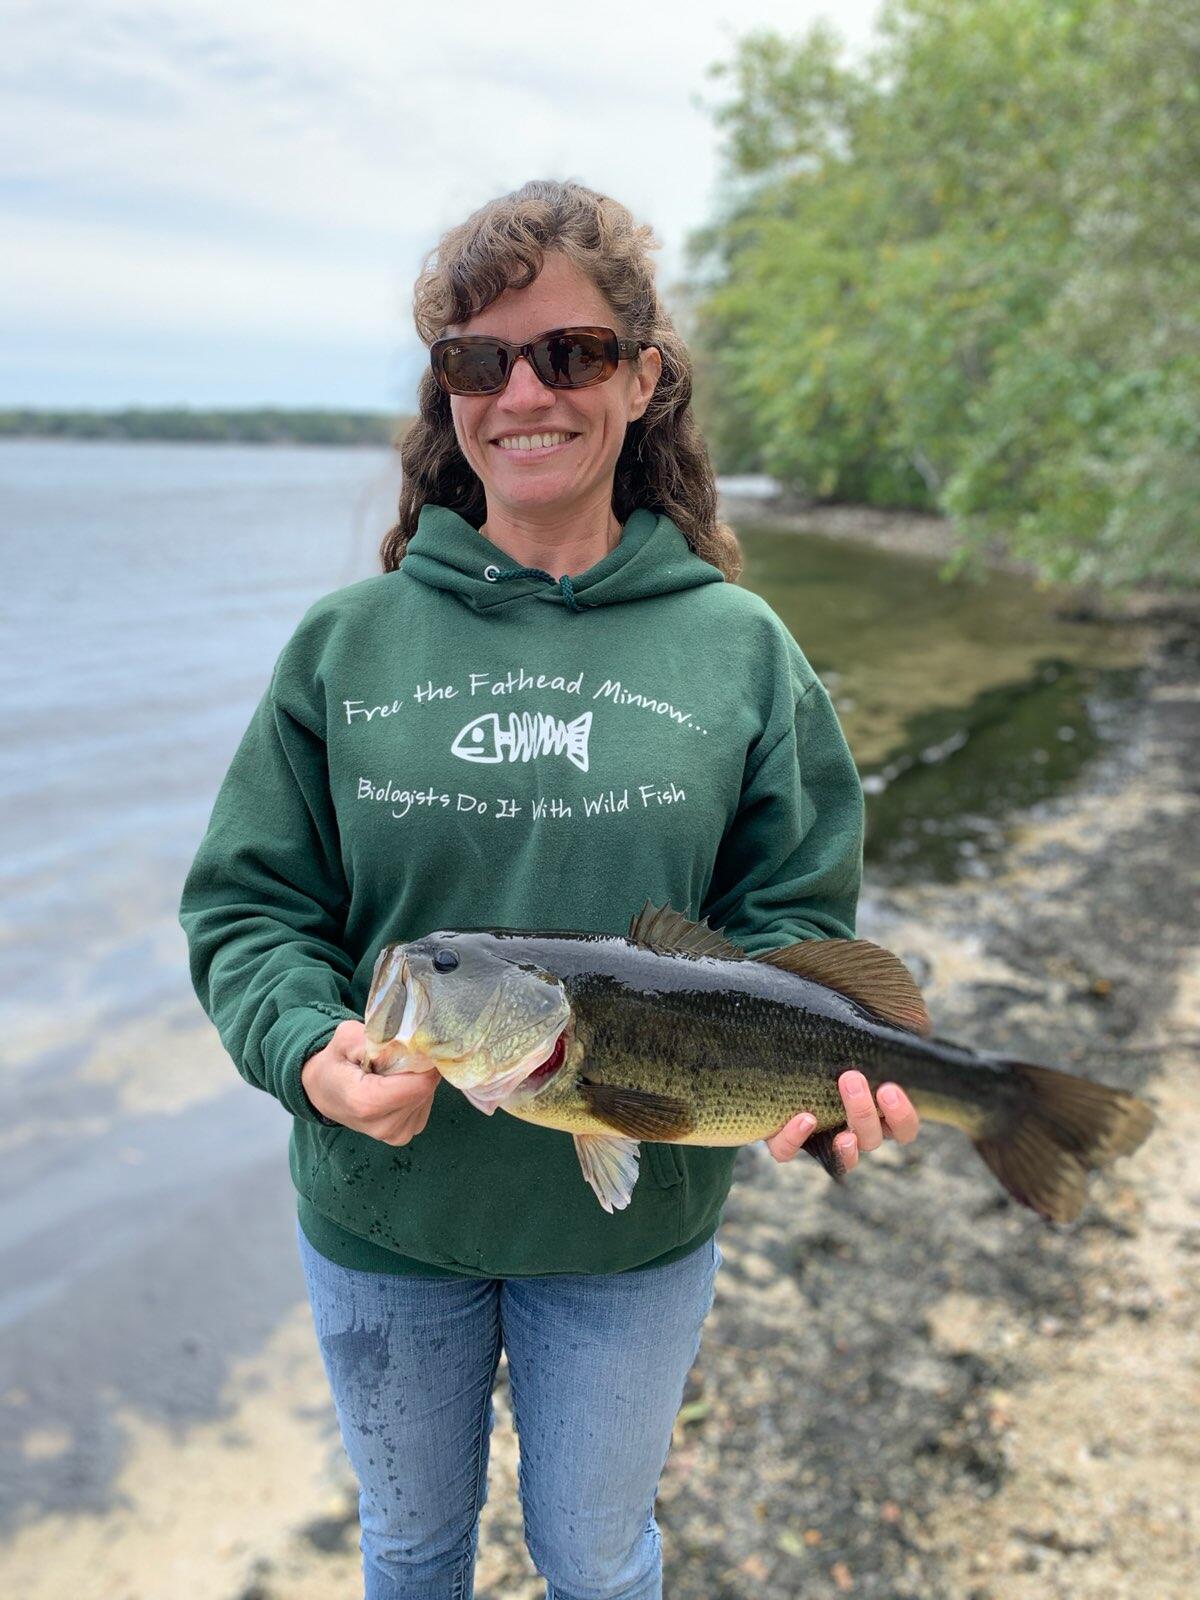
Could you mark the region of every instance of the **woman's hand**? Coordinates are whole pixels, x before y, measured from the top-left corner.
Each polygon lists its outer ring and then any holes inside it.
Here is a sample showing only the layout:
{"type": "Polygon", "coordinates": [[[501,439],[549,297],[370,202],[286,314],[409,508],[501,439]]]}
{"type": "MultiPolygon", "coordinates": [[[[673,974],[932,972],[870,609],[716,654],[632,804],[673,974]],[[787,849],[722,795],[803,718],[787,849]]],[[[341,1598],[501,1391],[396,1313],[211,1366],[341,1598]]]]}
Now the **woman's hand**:
{"type": "Polygon", "coordinates": [[[300,1083],[316,1109],[340,1124],[392,1145],[404,1145],[426,1126],[439,1075],[434,1070],[400,1071],[382,1075],[364,1071],[360,1063],[366,1051],[364,1022],[348,1019],[340,1023],[327,1045],[303,1064],[300,1083]]]}
{"type": "MultiPolygon", "coordinates": [[[[875,1150],[887,1136],[901,1143],[912,1142],[920,1128],[918,1114],[904,1091],[893,1083],[883,1083],[878,1090],[878,1106],[872,1097],[866,1078],[859,1070],[851,1069],[839,1075],[838,1086],[846,1113],[847,1129],[837,1136],[834,1145],[847,1172],[857,1164],[859,1152],[875,1150]]],[[[776,1161],[788,1161],[796,1155],[815,1129],[816,1121],[810,1113],[800,1113],[764,1142],[776,1161]]]]}

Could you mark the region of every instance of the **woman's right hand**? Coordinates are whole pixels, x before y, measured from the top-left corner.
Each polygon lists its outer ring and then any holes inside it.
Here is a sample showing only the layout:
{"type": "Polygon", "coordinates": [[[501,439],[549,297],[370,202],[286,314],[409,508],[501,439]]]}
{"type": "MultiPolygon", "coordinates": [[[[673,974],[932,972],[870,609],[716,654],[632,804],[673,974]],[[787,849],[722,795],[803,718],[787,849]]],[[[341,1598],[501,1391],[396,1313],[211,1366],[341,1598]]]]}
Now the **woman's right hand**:
{"type": "Polygon", "coordinates": [[[392,1145],[404,1145],[425,1128],[439,1076],[435,1070],[393,1072],[383,1075],[365,1071],[360,1063],[366,1051],[365,1027],[363,1021],[348,1019],[340,1023],[326,1046],[306,1060],[301,1071],[301,1084],[315,1108],[338,1123],[392,1145]]]}

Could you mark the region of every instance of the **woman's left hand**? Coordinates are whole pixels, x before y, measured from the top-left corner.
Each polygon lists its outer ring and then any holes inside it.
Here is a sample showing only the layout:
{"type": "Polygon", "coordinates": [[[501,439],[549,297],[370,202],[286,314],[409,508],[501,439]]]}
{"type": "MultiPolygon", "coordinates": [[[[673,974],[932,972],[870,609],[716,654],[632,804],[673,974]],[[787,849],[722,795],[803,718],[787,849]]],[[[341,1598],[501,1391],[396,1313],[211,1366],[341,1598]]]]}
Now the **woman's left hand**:
{"type": "MultiPolygon", "coordinates": [[[[846,1113],[847,1129],[836,1137],[834,1144],[846,1171],[856,1166],[860,1151],[868,1152],[879,1147],[886,1136],[902,1143],[912,1142],[920,1127],[918,1114],[908,1097],[898,1085],[888,1082],[881,1084],[877,1094],[878,1106],[872,1096],[865,1076],[855,1068],[840,1074],[838,1086],[846,1113]]],[[[815,1120],[810,1113],[800,1113],[764,1142],[776,1161],[790,1161],[799,1151],[815,1129],[815,1120]]]]}

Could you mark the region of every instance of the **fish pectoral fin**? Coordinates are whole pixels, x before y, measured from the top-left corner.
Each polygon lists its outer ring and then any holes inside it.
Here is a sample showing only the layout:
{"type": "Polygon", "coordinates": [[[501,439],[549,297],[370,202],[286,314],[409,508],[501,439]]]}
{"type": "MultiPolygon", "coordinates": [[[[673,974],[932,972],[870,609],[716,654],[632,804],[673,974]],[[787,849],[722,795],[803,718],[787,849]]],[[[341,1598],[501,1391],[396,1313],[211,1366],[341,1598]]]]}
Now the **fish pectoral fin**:
{"type": "Polygon", "coordinates": [[[638,1176],[640,1151],[638,1143],[634,1140],[618,1136],[574,1134],[573,1139],[583,1176],[595,1193],[602,1207],[608,1212],[625,1209],[628,1205],[638,1176]]]}
{"type": "Polygon", "coordinates": [[[800,977],[833,990],[867,1009],[885,1023],[925,1036],[932,1034],[932,1023],[915,979],[896,954],[868,940],[815,938],[758,953],[752,959],[784,969],[800,977]]]}
{"type": "Polygon", "coordinates": [[[577,1086],[592,1115],[633,1139],[646,1139],[657,1142],[669,1142],[690,1132],[694,1124],[691,1112],[686,1103],[678,1099],[625,1086],[592,1081],[582,1078],[577,1086]]]}
{"type": "Polygon", "coordinates": [[[802,1149],[822,1165],[831,1178],[839,1182],[845,1177],[845,1167],[834,1143],[835,1138],[847,1129],[844,1123],[838,1127],[814,1132],[805,1142],[802,1149]]]}

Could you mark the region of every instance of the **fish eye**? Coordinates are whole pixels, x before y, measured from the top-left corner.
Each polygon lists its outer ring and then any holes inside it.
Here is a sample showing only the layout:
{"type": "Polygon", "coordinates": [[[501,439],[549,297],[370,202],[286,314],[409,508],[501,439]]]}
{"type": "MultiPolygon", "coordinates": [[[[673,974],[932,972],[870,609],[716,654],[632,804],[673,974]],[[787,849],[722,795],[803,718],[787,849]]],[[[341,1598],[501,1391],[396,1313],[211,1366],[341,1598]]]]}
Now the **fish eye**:
{"type": "Polygon", "coordinates": [[[433,967],[440,972],[447,972],[455,970],[459,964],[459,955],[449,948],[442,948],[437,950],[433,957],[433,967]]]}

